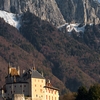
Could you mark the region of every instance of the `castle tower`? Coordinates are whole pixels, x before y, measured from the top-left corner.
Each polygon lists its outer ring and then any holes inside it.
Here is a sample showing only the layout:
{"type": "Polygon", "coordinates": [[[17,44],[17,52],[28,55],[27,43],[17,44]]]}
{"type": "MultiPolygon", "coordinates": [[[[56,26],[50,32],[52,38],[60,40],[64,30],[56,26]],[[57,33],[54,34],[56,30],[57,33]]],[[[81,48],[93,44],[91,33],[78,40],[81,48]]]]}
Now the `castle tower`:
{"type": "Polygon", "coordinates": [[[11,66],[9,61],[8,68],[8,74],[12,73],[11,72],[11,66]]]}
{"type": "Polygon", "coordinates": [[[44,76],[43,72],[42,71],[41,74],[43,78],[44,76]]]}
{"type": "Polygon", "coordinates": [[[45,93],[45,88],[43,88],[45,85],[45,79],[35,68],[35,66],[32,70],[31,79],[31,84],[30,85],[31,89],[29,90],[31,90],[31,94],[32,100],[45,100],[45,95],[44,91],[45,93]]]}

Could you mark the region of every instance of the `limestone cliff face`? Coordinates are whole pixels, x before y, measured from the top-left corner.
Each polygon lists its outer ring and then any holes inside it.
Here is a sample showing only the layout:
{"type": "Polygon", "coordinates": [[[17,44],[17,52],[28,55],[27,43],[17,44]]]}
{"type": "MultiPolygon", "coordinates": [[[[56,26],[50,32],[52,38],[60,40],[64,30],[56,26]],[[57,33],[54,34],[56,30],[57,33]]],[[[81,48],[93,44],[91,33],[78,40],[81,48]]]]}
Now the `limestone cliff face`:
{"type": "Polygon", "coordinates": [[[56,0],[57,3],[59,8],[60,8],[62,14],[67,22],[72,22],[83,23],[87,24],[88,23],[94,23],[96,24],[100,22],[100,5],[97,0],[56,0]]]}
{"type": "Polygon", "coordinates": [[[53,24],[53,25],[57,26],[61,25],[65,23],[65,21],[55,1],[56,0],[0,0],[0,9],[5,10],[9,12],[17,13],[21,13],[26,11],[28,10],[33,13],[37,16],[44,20],[46,20],[53,24]]]}
{"type": "Polygon", "coordinates": [[[53,0],[0,0],[0,9],[15,13],[20,13],[24,12],[28,10],[33,13],[37,16],[44,20],[46,20],[53,24],[53,25],[58,26],[59,26],[67,22],[86,23],[85,24],[89,23],[93,23],[98,24],[100,21],[100,2],[99,4],[97,0],[55,0],[57,1],[53,0]]]}

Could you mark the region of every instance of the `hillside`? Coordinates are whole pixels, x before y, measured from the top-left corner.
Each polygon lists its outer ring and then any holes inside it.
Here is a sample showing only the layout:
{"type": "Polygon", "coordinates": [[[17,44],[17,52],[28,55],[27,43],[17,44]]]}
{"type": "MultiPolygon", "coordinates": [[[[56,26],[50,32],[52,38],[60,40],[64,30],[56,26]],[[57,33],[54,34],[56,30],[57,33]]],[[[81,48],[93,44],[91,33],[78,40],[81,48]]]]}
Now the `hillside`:
{"type": "Polygon", "coordinates": [[[88,87],[94,83],[96,82],[100,82],[99,78],[100,54],[94,50],[92,50],[89,46],[82,42],[80,42],[74,39],[68,35],[60,32],[53,26],[47,22],[40,19],[34,15],[28,12],[22,16],[22,26],[20,29],[20,34],[17,29],[4,22],[4,20],[0,18],[0,63],[1,67],[0,68],[1,72],[0,70],[1,77],[0,75],[1,82],[1,86],[3,82],[4,84],[4,78],[7,74],[7,64],[10,62],[12,66],[18,66],[18,64],[21,68],[21,70],[29,68],[33,66],[33,61],[35,61],[35,65],[36,67],[40,72],[43,71],[45,77],[50,79],[54,86],[58,87],[61,91],[59,92],[64,93],[65,93],[67,89],[72,90],[70,91],[75,91],[77,90],[79,86],[84,85],[88,87]]]}
{"type": "Polygon", "coordinates": [[[21,70],[21,74],[22,72],[22,70],[25,69],[32,68],[33,66],[33,61],[34,61],[36,68],[39,72],[43,72],[45,77],[47,78],[45,79],[51,79],[51,83],[52,82],[54,86],[58,87],[61,91],[62,93],[62,91],[66,91],[66,88],[62,82],[56,77],[52,74],[50,66],[50,63],[43,55],[43,54],[38,52],[32,44],[27,41],[29,40],[27,40],[19,33],[17,29],[13,27],[6,23],[5,22],[4,20],[0,18],[0,86],[1,88],[4,84],[5,78],[8,72],[8,64],[10,61],[10,64],[14,67],[20,66],[21,70]],[[46,64],[49,65],[49,66],[46,66],[46,64]]]}
{"type": "Polygon", "coordinates": [[[78,33],[74,31],[73,30],[71,36],[78,41],[85,44],[90,48],[99,53],[100,53],[100,24],[94,25],[95,24],[91,25],[88,25],[88,23],[85,27],[85,29],[84,33],[80,32],[78,33]]]}
{"type": "Polygon", "coordinates": [[[82,84],[87,86],[87,87],[96,82],[99,82],[99,73],[100,67],[99,69],[100,64],[99,59],[100,55],[96,52],[83,43],[80,43],[72,38],[66,34],[58,32],[56,28],[47,22],[45,21],[41,21],[40,19],[28,12],[22,16],[22,20],[23,24],[20,30],[24,37],[30,41],[38,51],[39,52],[43,54],[48,61],[50,61],[50,66],[52,73],[62,81],[65,85],[67,87],[72,91],[76,91],[79,86],[82,85],[82,84]]]}

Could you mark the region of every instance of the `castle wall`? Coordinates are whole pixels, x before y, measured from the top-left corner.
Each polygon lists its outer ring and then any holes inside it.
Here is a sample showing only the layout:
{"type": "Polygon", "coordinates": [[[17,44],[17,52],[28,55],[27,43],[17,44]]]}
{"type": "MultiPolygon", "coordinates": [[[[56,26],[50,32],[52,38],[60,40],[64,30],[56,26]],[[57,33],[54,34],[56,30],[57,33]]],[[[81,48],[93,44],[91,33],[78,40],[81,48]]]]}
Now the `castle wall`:
{"type": "Polygon", "coordinates": [[[12,100],[25,100],[25,98],[23,94],[14,94],[12,100]]]}
{"type": "Polygon", "coordinates": [[[58,90],[51,89],[49,88],[45,88],[45,92],[46,90],[45,94],[46,98],[45,100],[59,100],[59,94],[58,90]]]}
{"type": "Polygon", "coordinates": [[[45,83],[45,79],[31,78],[31,94],[32,100],[45,100],[45,87],[44,89],[45,83]]]}
{"type": "Polygon", "coordinates": [[[29,79],[27,80],[29,87],[29,95],[31,98],[31,79],[29,79]]]}
{"type": "Polygon", "coordinates": [[[29,88],[28,83],[17,83],[13,84],[6,84],[6,90],[7,90],[6,94],[6,98],[12,98],[13,94],[24,94],[26,96],[30,95],[29,94],[29,88]]]}

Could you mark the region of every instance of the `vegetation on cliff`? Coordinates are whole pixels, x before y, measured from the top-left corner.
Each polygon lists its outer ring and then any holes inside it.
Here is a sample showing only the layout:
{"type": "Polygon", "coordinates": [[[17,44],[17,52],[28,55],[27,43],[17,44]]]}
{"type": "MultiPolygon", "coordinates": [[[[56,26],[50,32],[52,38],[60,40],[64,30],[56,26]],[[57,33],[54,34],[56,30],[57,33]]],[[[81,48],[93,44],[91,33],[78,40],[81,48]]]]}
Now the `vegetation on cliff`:
{"type": "MultiPolygon", "coordinates": [[[[44,74],[47,79],[49,78],[53,84],[55,86],[59,88],[60,88],[62,94],[66,92],[67,88],[72,91],[77,91],[78,87],[84,84],[87,88],[88,87],[94,83],[100,81],[99,79],[100,61],[100,54],[95,49],[91,49],[86,43],[76,40],[70,36],[66,34],[60,32],[53,26],[47,22],[45,21],[40,20],[39,18],[32,14],[28,12],[22,16],[22,26],[20,29],[21,35],[18,30],[6,23],[5,23],[3,19],[0,19],[0,66],[1,64],[0,71],[0,75],[1,73],[0,79],[1,83],[4,82],[4,78],[7,74],[7,63],[10,62],[13,66],[17,66],[19,65],[22,69],[26,69],[33,66],[33,59],[35,62],[35,64],[40,73],[42,70],[44,74]]],[[[84,33],[86,34],[88,31],[84,33]]],[[[73,95],[75,94],[71,94],[69,95],[73,95]]],[[[88,30],[91,32],[93,31],[88,30]]]]}

